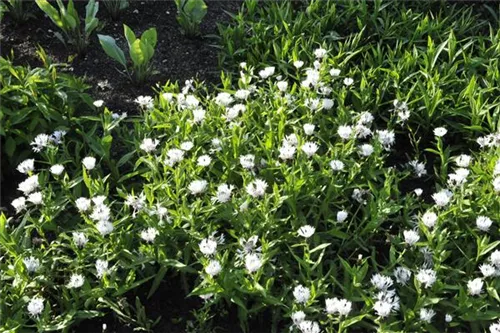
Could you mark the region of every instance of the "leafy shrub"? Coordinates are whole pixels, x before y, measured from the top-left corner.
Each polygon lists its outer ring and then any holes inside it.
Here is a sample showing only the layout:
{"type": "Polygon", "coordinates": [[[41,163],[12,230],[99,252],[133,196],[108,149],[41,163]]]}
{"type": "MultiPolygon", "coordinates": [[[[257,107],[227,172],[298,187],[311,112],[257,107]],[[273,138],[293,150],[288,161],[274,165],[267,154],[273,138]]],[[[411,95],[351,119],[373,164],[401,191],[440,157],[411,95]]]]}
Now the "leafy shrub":
{"type": "Polygon", "coordinates": [[[155,28],[151,28],[143,32],[140,38],[136,38],[135,34],[128,26],[124,24],[124,34],[128,44],[130,57],[132,61],[132,66],[128,68],[125,55],[121,48],[117,46],[115,39],[110,36],[104,35],[98,35],[99,40],[102,47],[106,54],[121,64],[124,68],[125,72],[132,81],[139,83],[144,82],[148,77],[154,73],[152,61],[157,41],[157,33],[155,28]]]}
{"type": "Polygon", "coordinates": [[[128,8],[129,4],[128,0],[103,0],[103,3],[109,13],[114,20],[118,19],[121,12],[127,8],[128,8]]]}
{"type": "Polygon", "coordinates": [[[1,2],[2,7],[5,7],[5,11],[9,13],[13,20],[18,23],[22,23],[27,21],[34,16],[33,15],[30,10],[31,3],[26,1],[20,0],[7,0],[1,2]]]}
{"type": "Polygon", "coordinates": [[[207,12],[207,6],[203,0],[175,0],[177,8],[177,20],[181,27],[184,34],[189,37],[197,37],[200,33],[200,25],[207,12]]]}
{"type": "MultiPolygon", "coordinates": [[[[211,94],[205,87],[188,82],[180,92],[176,85],[166,85],[155,99],[141,96],[136,99],[142,113],[133,120],[133,131],[119,124],[123,118],[105,111],[92,132],[79,127],[59,144],[35,144],[42,160],[23,162],[18,169],[31,177],[18,186],[24,195],[15,201],[16,218],[0,220],[1,279],[3,327],[36,327],[40,330],[62,329],[78,319],[99,316],[107,308],[147,329],[152,323],[143,321],[143,307],[138,301],[135,316],[123,294],[146,281],[153,281],[150,296],[165,277],[180,279],[179,271],[196,277],[194,285],[185,279],[190,295],[204,298],[204,306],[196,311],[198,332],[211,327],[207,320],[226,304],[236,304],[242,329],[249,332],[248,320],[269,309],[273,315],[268,330],[276,332],[283,323],[295,332],[379,331],[440,332],[448,330],[479,331],[489,326],[492,332],[500,315],[498,294],[500,269],[498,197],[500,190],[499,133],[477,139],[482,151],[456,158],[450,154],[449,135],[445,128],[436,128],[429,150],[436,152],[437,187],[426,193],[414,188],[402,193],[401,181],[426,174],[428,167],[413,163],[409,166],[388,162],[395,145],[395,129],[413,130],[407,125],[415,113],[400,100],[392,105],[379,104],[385,119],[357,109],[354,96],[363,95],[364,81],[350,78],[331,65],[326,50],[317,49],[318,60],[306,69],[295,69],[296,82],[275,73],[275,67],[256,68],[242,65],[239,81],[234,90],[228,78],[223,78],[224,91],[211,94]],[[113,138],[121,138],[122,157],[110,167],[113,138]],[[441,170],[449,170],[453,169],[441,180],[441,170]]],[[[358,79],[361,70],[350,73],[358,79]]]]}
{"type": "Polygon", "coordinates": [[[85,53],[91,35],[96,29],[98,27],[99,21],[96,17],[99,7],[99,3],[94,0],[89,0],[86,6],[86,12],[83,31],[82,29],[79,16],[74,6],[73,0],[69,0],[66,8],[62,0],[57,0],[58,10],[46,0],[36,0],[37,5],[40,7],[56,26],[60,28],[63,34],[56,32],[55,35],[64,45],[70,44],[74,46],[78,54],[85,53]]]}
{"type": "Polygon", "coordinates": [[[51,64],[41,48],[38,53],[45,65],[40,68],[31,68],[23,66],[14,66],[11,59],[0,57],[0,89],[2,100],[0,107],[0,133],[3,143],[2,160],[15,165],[29,156],[29,144],[33,135],[40,133],[49,133],[57,129],[66,129],[71,126],[71,121],[76,109],[85,105],[90,104],[89,97],[85,92],[87,85],[80,79],[68,74],[61,73],[60,69],[64,65],[51,64]]]}

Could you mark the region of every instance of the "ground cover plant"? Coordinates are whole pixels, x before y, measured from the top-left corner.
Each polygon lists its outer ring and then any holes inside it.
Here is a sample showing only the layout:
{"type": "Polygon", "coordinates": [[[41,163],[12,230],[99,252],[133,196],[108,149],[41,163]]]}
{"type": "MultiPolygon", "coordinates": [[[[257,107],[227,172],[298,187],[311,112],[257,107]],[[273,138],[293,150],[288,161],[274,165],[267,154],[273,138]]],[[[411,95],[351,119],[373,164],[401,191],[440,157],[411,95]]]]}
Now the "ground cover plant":
{"type": "MultiPolygon", "coordinates": [[[[8,210],[0,215],[0,323],[3,331],[126,330],[125,326],[116,326],[116,321],[142,331],[215,332],[493,332],[500,332],[500,200],[500,113],[498,91],[498,30],[483,15],[496,16],[491,6],[449,8],[447,3],[426,5],[390,2],[343,2],[259,3],[248,0],[232,26],[221,28],[222,59],[228,66],[216,88],[198,80],[157,84],[153,94],[133,96],[135,108],[128,113],[110,108],[105,99],[92,101],[93,113],[71,118],[64,128],[45,127],[43,132],[27,133],[31,146],[14,170],[21,176],[8,210]],[[156,311],[150,306],[154,299],[169,299],[163,288],[166,281],[176,289],[175,298],[156,311]],[[346,36],[325,37],[324,28],[344,24],[346,36]],[[293,52],[275,52],[289,42],[296,42],[293,52]],[[233,40],[241,42],[237,52],[229,52],[233,40]],[[174,308],[187,306],[187,311],[176,317],[174,308]],[[266,38],[274,47],[264,49],[266,38]],[[287,38],[274,35],[282,29],[287,38]],[[274,20],[263,20],[263,12],[274,20]]],[[[5,61],[6,72],[27,70],[5,61]]],[[[47,90],[46,96],[57,95],[57,91],[47,90]]],[[[134,42],[130,29],[126,40],[134,42]]],[[[160,34],[153,39],[160,45],[160,34]]]]}

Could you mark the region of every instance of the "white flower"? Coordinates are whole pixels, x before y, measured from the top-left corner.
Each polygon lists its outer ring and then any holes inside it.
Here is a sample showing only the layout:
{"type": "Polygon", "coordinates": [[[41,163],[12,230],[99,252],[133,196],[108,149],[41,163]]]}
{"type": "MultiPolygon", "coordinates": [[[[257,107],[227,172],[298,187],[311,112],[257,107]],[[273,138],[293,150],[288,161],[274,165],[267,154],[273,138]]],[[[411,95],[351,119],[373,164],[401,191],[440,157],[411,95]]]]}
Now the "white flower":
{"type": "Polygon", "coordinates": [[[498,177],[496,177],[493,181],[493,185],[494,189],[496,192],[500,192],[500,176],[498,177]]]}
{"type": "Polygon", "coordinates": [[[303,61],[297,60],[298,61],[294,61],[293,65],[298,69],[302,67],[303,67],[304,63],[303,61]]]}
{"type": "Polygon", "coordinates": [[[335,68],[331,68],[329,72],[331,76],[336,77],[340,75],[341,71],[342,70],[335,68]]]}
{"type": "Polygon", "coordinates": [[[434,310],[430,309],[422,308],[420,311],[420,320],[421,320],[427,323],[431,323],[432,319],[435,315],[436,314],[434,310]]]}
{"type": "Polygon", "coordinates": [[[211,276],[215,276],[220,273],[220,272],[222,269],[222,267],[219,261],[215,260],[211,260],[207,266],[205,268],[205,272],[211,276]]]}
{"type": "Polygon", "coordinates": [[[482,291],[483,285],[484,283],[481,278],[476,278],[476,279],[468,281],[467,286],[469,295],[474,296],[475,296],[479,295],[482,291]]]}
{"type": "Polygon", "coordinates": [[[238,99],[242,100],[246,100],[249,96],[251,92],[248,90],[242,89],[235,91],[235,97],[238,99]]]}
{"type": "Polygon", "coordinates": [[[245,266],[247,270],[251,273],[255,272],[260,269],[262,265],[262,261],[260,256],[256,253],[251,253],[246,255],[245,260],[245,266]]]}
{"type": "Polygon", "coordinates": [[[414,192],[418,198],[419,197],[422,195],[423,191],[423,189],[419,188],[418,188],[414,190],[414,192]]]}
{"type": "Polygon", "coordinates": [[[293,295],[297,303],[299,303],[306,304],[310,297],[310,289],[301,285],[299,285],[295,287],[293,291],[293,295]]]}
{"type": "Polygon", "coordinates": [[[193,113],[193,119],[194,123],[199,124],[201,124],[204,120],[206,116],[206,112],[205,110],[201,108],[197,108],[192,111],[193,113]]]}
{"type": "Polygon", "coordinates": [[[346,140],[350,139],[353,133],[353,130],[351,126],[339,126],[337,133],[342,139],[346,140]]]}
{"type": "Polygon", "coordinates": [[[209,166],[211,162],[211,157],[208,155],[203,155],[199,157],[198,157],[197,161],[197,165],[203,167],[209,166]]]}
{"type": "Polygon", "coordinates": [[[306,316],[304,312],[302,311],[297,311],[293,313],[292,313],[291,317],[295,325],[299,325],[301,322],[305,320],[306,316]]]}
{"type": "Polygon", "coordinates": [[[374,305],[374,309],[377,315],[383,318],[389,316],[392,311],[397,311],[400,307],[399,302],[399,298],[396,294],[394,290],[387,290],[381,291],[375,297],[377,300],[374,305]]]}
{"type": "Polygon", "coordinates": [[[83,286],[85,280],[84,275],[75,273],[71,275],[70,280],[67,285],[68,288],[79,288],[83,286]]]}
{"type": "Polygon", "coordinates": [[[93,157],[85,157],[82,161],[82,163],[87,170],[91,170],[95,168],[96,163],[96,159],[93,157]]]}
{"type": "Polygon", "coordinates": [[[425,288],[429,288],[430,287],[436,282],[437,276],[435,271],[431,269],[420,269],[416,276],[416,278],[425,288]]]}
{"type": "Polygon", "coordinates": [[[250,169],[254,168],[255,164],[255,156],[251,154],[247,154],[247,155],[240,156],[240,163],[244,169],[250,169]]]}
{"type": "Polygon", "coordinates": [[[75,204],[79,212],[85,212],[89,210],[91,206],[91,200],[83,197],[79,197],[75,202],[75,204]]]}
{"type": "Polygon", "coordinates": [[[314,124],[306,123],[308,124],[304,124],[303,127],[304,131],[306,135],[311,135],[313,134],[315,129],[315,125],[314,124]]]}
{"type": "Polygon", "coordinates": [[[268,186],[267,182],[265,180],[257,179],[247,185],[246,188],[247,193],[251,196],[255,198],[261,197],[264,196],[266,190],[268,186]]]}
{"type": "Polygon", "coordinates": [[[40,265],[40,263],[39,259],[35,258],[32,256],[23,259],[23,263],[25,264],[26,268],[29,273],[33,273],[37,271],[40,265]]]}
{"type": "Polygon", "coordinates": [[[196,181],[192,181],[189,185],[188,188],[191,193],[191,194],[196,195],[203,193],[206,189],[208,185],[208,182],[205,180],[194,180],[196,181]]]}
{"type": "Polygon", "coordinates": [[[411,276],[411,271],[405,267],[399,266],[394,270],[393,274],[396,280],[396,282],[402,285],[406,285],[411,276]]]}
{"type": "Polygon", "coordinates": [[[413,230],[405,230],[404,232],[403,230],[404,238],[406,243],[411,246],[418,242],[420,238],[420,237],[417,231],[413,230]]]}
{"type": "Polygon", "coordinates": [[[159,140],[155,139],[154,140],[150,138],[145,138],[140,145],[140,149],[141,149],[147,153],[150,153],[156,150],[158,143],[159,145],[159,140]]]}
{"type": "Polygon", "coordinates": [[[53,175],[57,176],[61,175],[64,170],[64,166],[60,164],[56,164],[52,166],[51,165],[50,171],[53,175]]]}
{"type": "Polygon", "coordinates": [[[155,239],[159,233],[158,230],[152,227],[150,227],[146,229],[141,231],[140,236],[143,240],[150,243],[154,242],[155,239]]]}
{"type": "Polygon", "coordinates": [[[296,147],[298,144],[298,140],[297,136],[293,133],[287,136],[283,139],[283,145],[288,145],[296,147]]]}
{"type": "Polygon", "coordinates": [[[288,144],[289,143],[287,143],[280,147],[279,151],[280,153],[279,158],[283,160],[289,160],[293,159],[294,155],[296,151],[296,147],[288,144]]]}
{"type": "Polygon", "coordinates": [[[327,50],[324,49],[320,47],[321,48],[318,48],[314,50],[314,54],[316,58],[320,59],[324,58],[327,54],[327,50]]]}
{"type": "Polygon", "coordinates": [[[133,101],[136,103],[142,108],[148,110],[153,109],[154,105],[153,102],[153,98],[150,96],[139,96],[133,101]]]}
{"type": "Polygon", "coordinates": [[[104,275],[108,273],[108,268],[109,264],[108,261],[99,259],[97,261],[96,259],[96,264],[95,264],[97,276],[99,278],[103,277],[104,275]]]}
{"type": "Polygon", "coordinates": [[[20,212],[25,209],[26,209],[26,198],[24,197],[19,197],[15,199],[14,199],[11,204],[14,208],[16,210],[16,214],[20,212]]]}
{"type": "Polygon", "coordinates": [[[38,153],[39,152],[40,152],[50,144],[51,140],[50,136],[46,134],[38,134],[30,144],[31,145],[33,146],[33,151],[38,153]]]}
{"type": "Polygon", "coordinates": [[[187,108],[192,109],[193,109],[198,107],[200,102],[199,101],[194,95],[187,95],[184,102],[187,108]]]}
{"type": "Polygon", "coordinates": [[[433,193],[432,197],[435,202],[437,206],[442,207],[446,206],[450,201],[452,197],[452,192],[446,189],[444,189],[434,194],[433,193]]]}
{"type": "Polygon", "coordinates": [[[284,81],[281,81],[277,82],[277,84],[278,89],[282,92],[285,92],[287,90],[288,86],[288,82],[284,81]]]}
{"type": "Polygon", "coordinates": [[[360,146],[359,147],[359,153],[363,156],[367,157],[371,155],[374,151],[374,147],[372,145],[368,144],[364,144],[360,146]]]}
{"type": "Polygon", "coordinates": [[[427,171],[425,167],[425,163],[420,162],[416,160],[415,160],[408,163],[413,169],[414,172],[417,177],[419,178],[427,174],[427,171]]]}
{"type": "Polygon", "coordinates": [[[36,296],[32,298],[28,304],[27,309],[30,315],[35,317],[40,315],[43,312],[44,308],[44,300],[42,297],[36,296]]]}
{"type": "Polygon", "coordinates": [[[395,142],[395,136],[394,131],[388,130],[377,130],[377,134],[378,140],[381,143],[385,150],[389,150],[391,147],[395,142]]]}
{"type": "Polygon", "coordinates": [[[37,192],[30,194],[26,200],[36,205],[38,205],[42,204],[43,200],[43,196],[41,192],[37,192]]]}
{"type": "Polygon", "coordinates": [[[450,314],[446,314],[445,317],[445,322],[449,323],[450,322],[454,319],[453,318],[450,314]]]}
{"type": "Polygon", "coordinates": [[[217,249],[217,242],[211,237],[209,238],[203,239],[199,244],[200,251],[207,257],[215,254],[217,249]]]}
{"type": "Polygon", "coordinates": [[[431,212],[427,211],[429,212],[424,213],[422,217],[422,223],[426,226],[431,229],[436,225],[438,218],[437,214],[433,213],[435,212],[431,212]]]}
{"type": "Polygon", "coordinates": [[[334,298],[332,299],[330,298],[325,300],[325,309],[328,314],[335,314],[341,316],[346,316],[351,312],[352,306],[352,302],[348,301],[349,300],[343,299],[334,298]]]}
{"type": "Polygon", "coordinates": [[[484,277],[489,277],[495,275],[496,271],[495,267],[489,264],[484,264],[480,266],[479,267],[479,268],[484,277]]]}
{"type": "Polygon", "coordinates": [[[365,125],[369,125],[373,122],[374,118],[373,114],[367,111],[363,111],[359,116],[359,118],[358,123],[361,124],[365,125]]]}
{"type": "Polygon", "coordinates": [[[499,175],[500,173],[500,158],[496,163],[494,168],[493,175],[494,176],[499,175]]]}
{"type": "Polygon", "coordinates": [[[500,250],[495,250],[490,256],[490,262],[498,268],[500,268],[500,250]]]}
{"type": "Polygon", "coordinates": [[[73,232],[72,237],[73,235],[73,240],[75,244],[77,247],[82,248],[87,244],[88,240],[87,236],[82,232],[73,232]]]}
{"type": "Polygon", "coordinates": [[[332,160],[330,163],[330,167],[331,167],[333,171],[339,171],[343,170],[345,166],[343,162],[339,160],[332,160]]]}
{"type": "Polygon", "coordinates": [[[299,328],[301,332],[302,333],[320,333],[321,330],[318,323],[316,322],[311,321],[307,320],[303,320],[299,325],[299,328]]]}
{"type": "Polygon", "coordinates": [[[180,162],[184,159],[184,154],[185,154],[184,150],[174,148],[169,150],[166,152],[167,158],[165,161],[166,164],[172,166],[180,162]]]}
{"type": "Polygon", "coordinates": [[[443,127],[437,127],[439,128],[435,128],[433,132],[436,137],[442,137],[447,134],[447,129],[443,127]]]}
{"type": "Polygon", "coordinates": [[[22,191],[25,195],[27,195],[36,190],[39,186],[38,175],[35,175],[28,177],[25,181],[21,182],[18,187],[18,190],[22,191]]]}
{"type": "Polygon", "coordinates": [[[211,200],[214,202],[226,203],[226,202],[230,201],[231,197],[231,193],[234,188],[234,186],[226,184],[222,184],[218,186],[216,196],[211,200]]]}
{"type": "Polygon", "coordinates": [[[497,323],[491,324],[489,328],[490,333],[500,333],[500,321],[497,323]]]}
{"type": "Polygon", "coordinates": [[[348,78],[348,77],[344,79],[343,82],[345,86],[351,86],[354,82],[354,81],[352,78],[348,78]]]}
{"type": "Polygon", "coordinates": [[[341,223],[345,221],[347,219],[348,215],[348,213],[346,211],[342,210],[343,211],[338,211],[336,216],[337,222],[341,223]]]}
{"type": "Polygon", "coordinates": [[[305,238],[310,238],[315,232],[315,227],[308,225],[306,225],[299,228],[298,233],[299,235],[305,238]]]}
{"type": "Polygon", "coordinates": [[[388,276],[383,275],[378,273],[377,273],[372,276],[372,277],[370,281],[375,288],[379,290],[384,291],[388,290],[393,284],[393,280],[388,276]]]}
{"type": "Polygon", "coordinates": [[[93,105],[98,108],[102,107],[104,105],[104,101],[102,100],[97,100],[93,102],[93,105]]]}
{"type": "Polygon", "coordinates": [[[468,169],[463,168],[459,168],[455,170],[455,173],[452,173],[448,175],[448,184],[452,187],[460,186],[464,184],[466,180],[466,179],[470,172],[468,169]]]}
{"type": "Polygon", "coordinates": [[[259,70],[259,75],[262,79],[266,79],[272,75],[273,75],[275,71],[275,67],[269,66],[271,67],[267,67],[260,71],[259,70]]]}
{"type": "Polygon", "coordinates": [[[462,154],[455,158],[455,163],[460,167],[465,168],[469,167],[470,163],[472,159],[470,155],[462,154]]]}
{"type": "Polygon", "coordinates": [[[58,144],[62,143],[62,139],[67,132],[63,130],[57,130],[53,132],[50,138],[51,140],[54,144],[58,144]]]}
{"type": "Polygon", "coordinates": [[[363,139],[368,137],[372,135],[372,131],[367,127],[361,124],[357,124],[354,129],[354,131],[356,135],[357,138],[359,138],[363,139]]]}
{"type": "Polygon", "coordinates": [[[487,232],[491,226],[493,222],[491,219],[485,216],[478,216],[476,220],[476,225],[478,229],[482,231],[487,232]]]}
{"type": "Polygon", "coordinates": [[[99,232],[102,236],[105,236],[111,233],[114,229],[114,227],[112,223],[108,221],[100,220],[96,225],[96,227],[99,232]]]}
{"type": "Polygon", "coordinates": [[[392,304],[388,302],[378,301],[376,303],[375,301],[374,307],[373,307],[377,315],[384,318],[385,317],[389,316],[393,308],[392,304]]]}
{"type": "Polygon", "coordinates": [[[34,171],[34,159],[27,159],[20,163],[17,167],[17,169],[20,173],[27,174],[33,171],[34,171]]]}
{"type": "Polygon", "coordinates": [[[332,109],[333,105],[334,105],[334,101],[331,99],[324,98],[323,100],[322,98],[322,108],[326,110],[328,110],[332,109]]]}
{"type": "Polygon", "coordinates": [[[301,149],[309,158],[313,156],[317,151],[319,148],[317,144],[312,142],[307,142],[302,145],[301,149]]]}
{"type": "Polygon", "coordinates": [[[366,190],[358,189],[354,189],[352,194],[351,197],[358,202],[364,204],[368,203],[367,202],[364,198],[364,195],[368,193],[370,193],[366,190]]]}

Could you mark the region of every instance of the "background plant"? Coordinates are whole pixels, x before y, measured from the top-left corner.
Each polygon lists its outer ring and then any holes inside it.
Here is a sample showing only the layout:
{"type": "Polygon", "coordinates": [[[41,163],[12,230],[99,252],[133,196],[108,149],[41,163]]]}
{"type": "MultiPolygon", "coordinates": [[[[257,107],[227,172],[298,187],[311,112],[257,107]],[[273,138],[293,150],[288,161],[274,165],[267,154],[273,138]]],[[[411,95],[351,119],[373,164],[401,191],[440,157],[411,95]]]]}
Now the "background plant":
{"type": "Polygon", "coordinates": [[[4,11],[8,12],[10,17],[17,23],[22,23],[34,17],[30,9],[32,4],[31,2],[19,0],[6,0],[2,2],[2,7],[4,7],[4,11]]]}
{"type": "Polygon", "coordinates": [[[141,83],[148,79],[154,72],[152,59],[154,54],[157,41],[157,33],[155,28],[151,28],[143,32],[140,38],[136,38],[135,34],[128,26],[124,25],[124,33],[128,45],[130,58],[132,62],[132,66],[127,66],[127,61],[123,51],[116,43],[115,39],[110,36],[104,35],[98,35],[100,43],[107,55],[114,59],[124,67],[124,71],[128,75],[129,79],[137,83],[141,83]]]}
{"type": "Polygon", "coordinates": [[[191,37],[197,37],[200,33],[200,25],[207,12],[207,6],[203,0],[175,0],[177,8],[177,20],[181,27],[182,31],[186,36],[191,37]]]}
{"type": "Polygon", "coordinates": [[[103,3],[107,10],[110,14],[114,21],[118,19],[120,14],[127,8],[128,8],[129,4],[128,0],[104,0],[103,3]]]}
{"type": "Polygon", "coordinates": [[[60,28],[63,34],[56,32],[55,35],[64,45],[71,44],[79,54],[85,53],[87,47],[91,36],[98,26],[99,21],[96,17],[99,7],[99,3],[94,0],[89,0],[85,8],[86,12],[84,22],[84,26],[82,29],[80,18],[74,6],[73,0],[69,0],[66,7],[62,1],[63,0],[57,0],[58,10],[46,0],[36,0],[37,5],[43,10],[56,26],[60,28]]]}

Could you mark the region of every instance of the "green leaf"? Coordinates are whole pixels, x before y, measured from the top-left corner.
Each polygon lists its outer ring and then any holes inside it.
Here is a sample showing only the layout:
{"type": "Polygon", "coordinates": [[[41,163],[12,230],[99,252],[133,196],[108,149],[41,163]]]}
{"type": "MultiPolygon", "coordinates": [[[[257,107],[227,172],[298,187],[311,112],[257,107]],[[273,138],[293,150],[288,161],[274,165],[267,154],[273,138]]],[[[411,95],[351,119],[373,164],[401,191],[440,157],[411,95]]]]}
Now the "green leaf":
{"type": "Polygon", "coordinates": [[[130,49],[130,56],[134,64],[134,67],[138,67],[142,65],[145,61],[145,56],[143,52],[143,47],[141,41],[142,40],[136,39],[133,43],[130,49]]]}
{"type": "Polygon", "coordinates": [[[157,32],[155,28],[150,28],[143,33],[141,37],[141,41],[148,45],[150,45],[153,49],[156,45],[157,41],[157,32]]]}
{"type": "Polygon", "coordinates": [[[136,38],[134,33],[128,26],[124,24],[123,26],[124,28],[124,34],[128,43],[129,49],[133,48],[132,47],[132,45],[136,40],[136,38]]]}
{"type": "Polygon", "coordinates": [[[64,25],[58,11],[46,0],[37,0],[35,1],[39,8],[47,14],[47,15],[58,27],[63,28],[64,25]]]}
{"type": "Polygon", "coordinates": [[[104,50],[106,54],[112,58],[117,61],[123,66],[126,68],[126,61],[124,53],[116,44],[116,43],[115,39],[110,36],[97,34],[99,35],[98,36],[100,43],[104,50]]]}
{"type": "Polygon", "coordinates": [[[6,141],[5,144],[5,153],[10,157],[12,157],[14,154],[16,146],[16,141],[10,136],[9,136],[6,141]]]}

